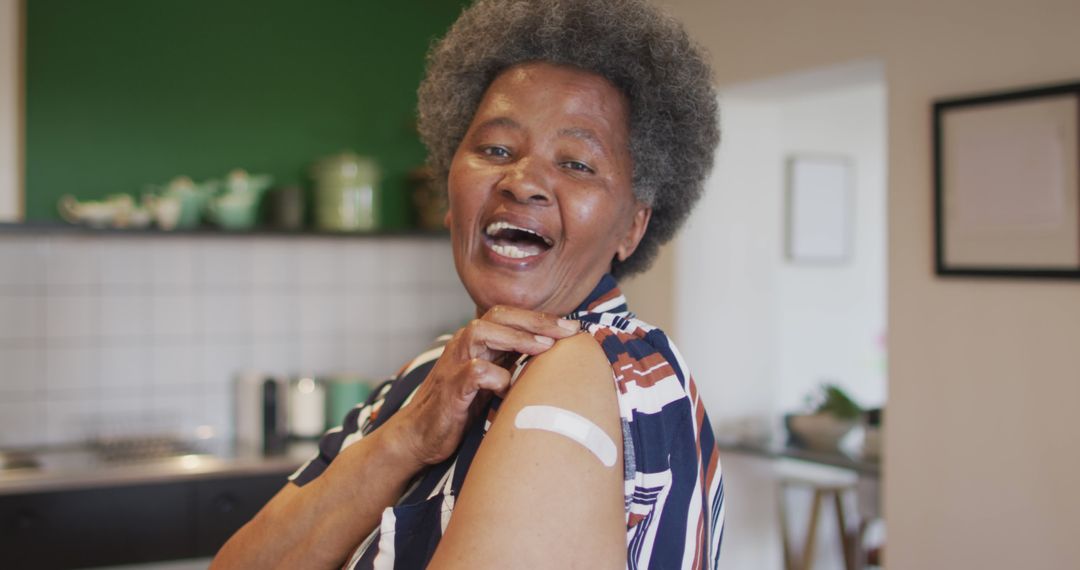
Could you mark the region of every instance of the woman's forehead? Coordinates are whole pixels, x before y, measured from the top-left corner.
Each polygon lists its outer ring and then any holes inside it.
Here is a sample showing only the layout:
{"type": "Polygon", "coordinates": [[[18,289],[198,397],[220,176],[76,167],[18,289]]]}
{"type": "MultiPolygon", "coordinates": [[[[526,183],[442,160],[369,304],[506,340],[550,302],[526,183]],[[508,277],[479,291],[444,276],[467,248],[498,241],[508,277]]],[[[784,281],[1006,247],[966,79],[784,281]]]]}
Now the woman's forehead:
{"type": "MultiPolygon", "coordinates": [[[[579,118],[586,123],[597,123],[601,129],[624,135],[628,127],[628,103],[620,90],[600,75],[573,67],[537,62],[531,62],[509,68],[496,77],[485,93],[474,119],[474,127],[493,125],[497,126],[518,127],[533,120],[549,119],[556,115],[562,118],[579,118]]],[[[560,126],[561,130],[574,134],[591,129],[560,126]]]]}

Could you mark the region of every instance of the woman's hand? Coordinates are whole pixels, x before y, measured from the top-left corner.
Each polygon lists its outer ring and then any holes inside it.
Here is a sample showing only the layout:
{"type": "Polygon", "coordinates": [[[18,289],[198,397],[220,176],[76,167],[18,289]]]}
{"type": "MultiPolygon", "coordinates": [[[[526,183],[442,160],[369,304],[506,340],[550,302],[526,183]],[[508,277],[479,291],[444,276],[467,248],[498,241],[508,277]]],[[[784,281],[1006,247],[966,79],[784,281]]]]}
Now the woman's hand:
{"type": "Polygon", "coordinates": [[[383,428],[395,434],[394,438],[417,463],[417,467],[438,463],[450,456],[458,445],[469,422],[493,394],[504,395],[510,386],[510,373],[500,360],[515,353],[537,355],[550,348],[555,340],[571,336],[580,330],[577,322],[519,308],[496,306],[455,333],[434,367],[408,404],[392,417],[383,428]]]}

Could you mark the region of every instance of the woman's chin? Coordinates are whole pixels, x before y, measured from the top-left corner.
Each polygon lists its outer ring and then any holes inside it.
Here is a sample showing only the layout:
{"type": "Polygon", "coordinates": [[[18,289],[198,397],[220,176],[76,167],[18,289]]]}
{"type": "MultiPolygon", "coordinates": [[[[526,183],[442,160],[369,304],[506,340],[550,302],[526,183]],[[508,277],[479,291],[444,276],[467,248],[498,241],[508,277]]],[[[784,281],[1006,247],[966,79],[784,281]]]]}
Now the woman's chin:
{"type": "Polygon", "coordinates": [[[480,314],[495,306],[502,305],[531,310],[546,310],[546,299],[537,283],[522,282],[518,279],[507,279],[503,277],[495,276],[491,278],[480,279],[476,284],[465,284],[468,288],[480,314]]]}

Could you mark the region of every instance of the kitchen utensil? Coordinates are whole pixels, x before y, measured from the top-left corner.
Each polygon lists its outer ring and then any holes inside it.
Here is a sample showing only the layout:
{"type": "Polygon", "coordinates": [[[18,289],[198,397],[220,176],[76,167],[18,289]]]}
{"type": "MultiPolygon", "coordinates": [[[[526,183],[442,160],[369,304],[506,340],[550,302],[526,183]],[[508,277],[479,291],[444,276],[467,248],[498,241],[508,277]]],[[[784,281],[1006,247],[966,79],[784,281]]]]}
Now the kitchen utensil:
{"type": "Polygon", "coordinates": [[[150,194],[143,195],[143,207],[151,216],[159,229],[167,231],[175,229],[179,222],[182,211],[182,205],[181,198],[174,196],[157,196],[150,194]]]}
{"type": "Polygon", "coordinates": [[[373,159],[359,156],[349,151],[319,160],[313,167],[312,176],[315,182],[314,203],[315,224],[317,228],[328,231],[372,231],[379,228],[380,222],[378,211],[380,206],[379,169],[373,159]]]}
{"type": "Polygon", "coordinates": [[[322,382],[310,376],[305,376],[291,379],[288,383],[286,402],[287,408],[287,430],[290,438],[299,439],[314,439],[319,437],[325,429],[326,419],[326,389],[322,382]]]}
{"type": "Polygon", "coordinates": [[[344,418],[352,408],[366,400],[371,390],[371,385],[363,379],[346,376],[322,378],[327,388],[326,428],[329,429],[340,424],[344,418]]]}
{"type": "Polygon", "coordinates": [[[270,192],[269,207],[270,213],[269,217],[275,227],[285,230],[301,230],[304,224],[305,209],[303,189],[298,186],[285,186],[274,189],[270,192]]]}
{"type": "Polygon", "coordinates": [[[63,195],[58,203],[58,210],[62,218],[73,224],[84,224],[97,228],[102,228],[117,224],[117,220],[121,220],[121,227],[125,227],[134,205],[133,199],[128,195],[122,193],[108,196],[105,200],[95,201],[91,200],[79,202],[73,195],[63,195]]]}
{"type": "Polygon", "coordinates": [[[259,195],[251,193],[244,192],[242,193],[228,193],[216,198],[212,198],[207,202],[205,210],[210,221],[224,229],[233,230],[242,230],[249,229],[255,226],[257,219],[259,195]]]}
{"type": "Polygon", "coordinates": [[[187,176],[173,178],[164,190],[163,196],[176,198],[180,203],[180,210],[175,227],[180,228],[193,228],[198,226],[202,219],[202,211],[212,192],[212,185],[197,185],[187,176]]]}
{"type": "Polygon", "coordinates": [[[285,420],[286,384],[265,373],[259,372],[245,372],[237,375],[234,379],[235,394],[234,407],[234,426],[237,443],[243,446],[261,450],[268,455],[283,451],[287,435],[285,420]]]}

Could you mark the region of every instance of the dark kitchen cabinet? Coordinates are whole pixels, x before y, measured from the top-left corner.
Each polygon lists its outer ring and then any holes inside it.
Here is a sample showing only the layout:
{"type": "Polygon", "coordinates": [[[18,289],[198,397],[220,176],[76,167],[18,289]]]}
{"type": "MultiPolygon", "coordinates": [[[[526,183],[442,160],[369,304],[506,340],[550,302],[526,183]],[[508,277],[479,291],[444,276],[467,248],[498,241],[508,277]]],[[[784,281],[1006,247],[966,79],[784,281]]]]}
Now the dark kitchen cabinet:
{"type": "Polygon", "coordinates": [[[80,568],[212,556],[236,530],[250,519],[284,484],[286,473],[268,475],[223,477],[189,481],[40,492],[0,497],[0,565],[6,568],[80,568]]]}
{"type": "Polygon", "coordinates": [[[201,481],[195,485],[195,512],[197,523],[195,527],[195,556],[213,556],[235,531],[252,518],[273,495],[284,486],[287,474],[271,476],[255,477],[239,479],[201,481]]]}

